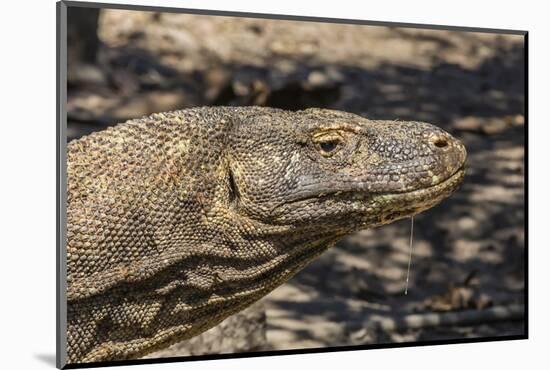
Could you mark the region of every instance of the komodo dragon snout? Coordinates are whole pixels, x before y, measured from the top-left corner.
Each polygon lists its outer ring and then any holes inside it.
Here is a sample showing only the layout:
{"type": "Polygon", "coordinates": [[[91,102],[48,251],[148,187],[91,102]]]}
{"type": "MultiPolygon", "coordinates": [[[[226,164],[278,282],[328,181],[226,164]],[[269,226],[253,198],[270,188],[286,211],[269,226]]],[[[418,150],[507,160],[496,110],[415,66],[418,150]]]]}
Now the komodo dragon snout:
{"type": "Polygon", "coordinates": [[[203,332],[256,301],[290,278],[312,260],[347,234],[413,215],[435,205],[454,191],[463,180],[466,151],[461,143],[437,127],[421,122],[373,121],[353,114],[320,109],[293,112],[261,107],[204,107],[157,114],[126,122],[68,143],[67,158],[67,359],[70,363],[135,358],[203,332]]]}

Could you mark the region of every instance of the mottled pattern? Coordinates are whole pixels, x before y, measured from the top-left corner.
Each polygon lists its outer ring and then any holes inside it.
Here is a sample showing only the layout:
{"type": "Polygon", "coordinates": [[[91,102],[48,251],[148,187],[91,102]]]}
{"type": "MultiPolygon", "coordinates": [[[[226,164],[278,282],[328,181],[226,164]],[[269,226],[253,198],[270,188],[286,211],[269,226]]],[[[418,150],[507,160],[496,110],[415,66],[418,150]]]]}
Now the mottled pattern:
{"type": "Polygon", "coordinates": [[[466,153],[462,144],[437,127],[420,122],[372,121],[349,113],[317,109],[294,112],[254,107],[206,107],[159,114],[130,121],[72,142],[68,146],[68,238],[67,242],[68,358],[70,363],[135,358],[201,333],[254,302],[287,280],[313,259],[347,234],[413,215],[435,205],[457,188],[463,178],[466,153]]]}

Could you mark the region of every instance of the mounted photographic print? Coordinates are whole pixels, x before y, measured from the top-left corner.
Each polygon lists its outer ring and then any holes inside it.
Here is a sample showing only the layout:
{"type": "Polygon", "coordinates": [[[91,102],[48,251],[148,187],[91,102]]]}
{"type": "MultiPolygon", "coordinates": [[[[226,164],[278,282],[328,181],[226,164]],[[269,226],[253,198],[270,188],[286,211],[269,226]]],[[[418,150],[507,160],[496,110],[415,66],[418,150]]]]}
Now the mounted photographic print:
{"type": "Polygon", "coordinates": [[[526,307],[526,62],[527,32],[377,22],[63,1],[58,6],[58,367],[66,368],[378,348],[527,338],[526,307]]]}

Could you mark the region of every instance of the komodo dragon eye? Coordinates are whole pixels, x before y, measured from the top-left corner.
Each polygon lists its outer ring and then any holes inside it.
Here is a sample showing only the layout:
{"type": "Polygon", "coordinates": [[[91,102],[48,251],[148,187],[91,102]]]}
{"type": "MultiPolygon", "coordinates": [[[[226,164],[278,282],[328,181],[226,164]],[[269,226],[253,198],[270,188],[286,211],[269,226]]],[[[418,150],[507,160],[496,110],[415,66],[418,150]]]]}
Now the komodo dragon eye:
{"type": "Polygon", "coordinates": [[[333,151],[334,150],[335,150],[339,143],[335,140],[330,140],[332,141],[327,141],[319,143],[320,149],[323,151],[328,153],[333,151]]]}
{"type": "Polygon", "coordinates": [[[343,142],[342,138],[338,135],[328,135],[320,137],[314,138],[317,149],[320,153],[322,155],[326,157],[330,156],[337,152],[343,142]]]}

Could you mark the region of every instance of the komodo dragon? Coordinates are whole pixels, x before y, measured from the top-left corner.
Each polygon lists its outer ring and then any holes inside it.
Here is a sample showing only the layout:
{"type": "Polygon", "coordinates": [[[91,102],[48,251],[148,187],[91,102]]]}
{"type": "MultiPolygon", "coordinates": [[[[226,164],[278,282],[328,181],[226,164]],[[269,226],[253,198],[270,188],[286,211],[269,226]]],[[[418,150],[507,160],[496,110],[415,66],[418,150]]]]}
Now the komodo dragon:
{"type": "Polygon", "coordinates": [[[136,358],[203,332],[256,301],[290,278],[317,256],[348,234],[414,215],[435,205],[452,193],[463,180],[466,155],[464,146],[444,131],[427,123],[371,120],[349,113],[322,109],[311,109],[295,112],[256,107],[205,107],[157,114],[123,123],[68,143],[67,274],[67,358],[69,363],[116,360],[136,358]]]}

